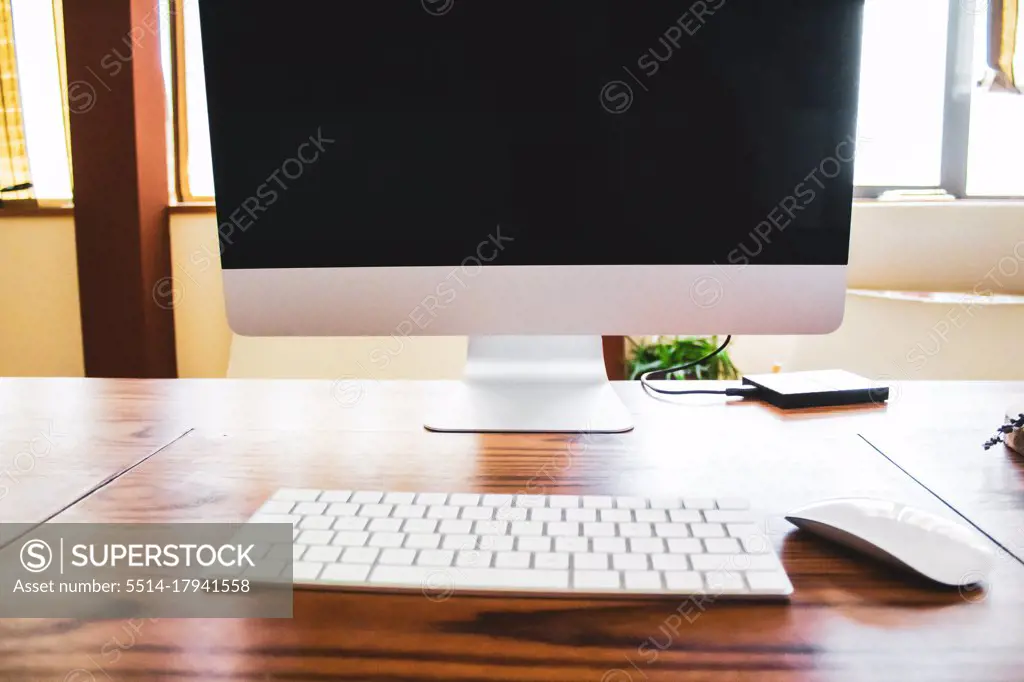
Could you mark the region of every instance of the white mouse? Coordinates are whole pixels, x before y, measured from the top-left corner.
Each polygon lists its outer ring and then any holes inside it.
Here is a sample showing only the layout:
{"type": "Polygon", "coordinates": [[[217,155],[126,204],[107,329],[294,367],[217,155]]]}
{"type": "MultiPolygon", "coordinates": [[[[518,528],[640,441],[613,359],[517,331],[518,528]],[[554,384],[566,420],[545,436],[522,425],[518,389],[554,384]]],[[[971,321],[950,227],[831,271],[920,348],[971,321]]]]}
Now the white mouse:
{"type": "Polygon", "coordinates": [[[809,505],[792,512],[785,518],[798,527],[886,562],[905,567],[936,582],[950,586],[960,586],[979,582],[990,572],[995,556],[988,540],[970,528],[927,511],[894,502],[864,498],[847,498],[830,500],[809,505]]]}

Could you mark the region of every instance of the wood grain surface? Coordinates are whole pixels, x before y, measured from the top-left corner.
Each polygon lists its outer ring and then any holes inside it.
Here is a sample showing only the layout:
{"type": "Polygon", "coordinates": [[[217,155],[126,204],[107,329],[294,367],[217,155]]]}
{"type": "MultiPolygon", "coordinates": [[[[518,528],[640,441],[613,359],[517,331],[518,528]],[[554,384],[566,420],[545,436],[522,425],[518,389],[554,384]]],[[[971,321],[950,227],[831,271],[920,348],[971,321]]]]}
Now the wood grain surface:
{"type": "Polygon", "coordinates": [[[36,380],[0,379],[0,523],[40,523],[60,512],[64,507],[106,483],[185,433],[189,428],[130,391],[135,382],[84,382],[80,380],[36,380]]]}
{"type": "MultiPolygon", "coordinates": [[[[603,680],[1021,680],[1024,674],[1024,566],[1011,554],[1001,554],[985,591],[945,590],[805,535],[780,518],[788,509],[810,501],[841,495],[869,495],[900,500],[958,519],[958,514],[879,452],[878,447],[915,477],[940,477],[967,516],[989,514],[981,529],[1003,532],[1024,521],[1017,460],[968,447],[974,436],[999,423],[1009,395],[1024,394],[1022,384],[905,384],[890,405],[784,413],[769,407],[704,396],[662,402],[643,395],[634,383],[617,386],[637,419],[631,434],[593,436],[433,434],[421,429],[422,416],[444,386],[439,383],[210,381],[77,382],[62,385],[63,398],[110,424],[162,415],[166,423],[194,430],[57,516],[56,521],[242,521],[276,488],[285,486],[455,491],[596,492],[647,495],[747,496],[766,517],[764,532],[776,546],[796,588],[790,604],[758,604],[724,601],[491,599],[456,594],[440,603],[427,597],[298,591],[291,620],[0,620],[0,680],[26,680],[603,680]],[[907,441],[917,450],[896,450],[907,441]],[[969,410],[960,400],[968,388],[969,410]]],[[[24,382],[22,392],[53,396],[38,379],[24,382]]],[[[44,410],[38,401],[18,408],[26,420],[44,410]]]]}

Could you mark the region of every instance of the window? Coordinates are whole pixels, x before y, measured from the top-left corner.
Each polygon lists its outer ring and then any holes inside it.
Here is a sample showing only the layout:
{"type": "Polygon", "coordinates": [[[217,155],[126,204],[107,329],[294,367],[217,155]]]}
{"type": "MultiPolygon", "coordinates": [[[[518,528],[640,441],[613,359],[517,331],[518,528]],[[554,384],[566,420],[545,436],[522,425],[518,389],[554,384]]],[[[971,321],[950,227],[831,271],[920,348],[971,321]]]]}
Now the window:
{"type": "MultiPolygon", "coordinates": [[[[1024,94],[979,87],[987,72],[989,0],[866,0],[856,176],[859,197],[873,197],[890,188],[941,188],[958,197],[1024,197],[1024,94]]],[[[71,193],[64,92],[58,46],[59,10],[46,0],[11,0],[25,137],[36,196],[42,199],[70,199],[71,193]]],[[[185,201],[210,200],[214,193],[198,6],[197,0],[160,0],[169,110],[175,113],[168,130],[177,179],[172,192],[185,201]]],[[[1024,52],[1024,19],[1017,25],[1018,64],[1024,52]]]]}
{"type": "Polygon", "coordinates": [[[11,0],[24,135],[35,196],[39,200],[71,200],[72,194],[64,92],[58,46],[58,15],[53,4],[45,0],[11,0]]]}

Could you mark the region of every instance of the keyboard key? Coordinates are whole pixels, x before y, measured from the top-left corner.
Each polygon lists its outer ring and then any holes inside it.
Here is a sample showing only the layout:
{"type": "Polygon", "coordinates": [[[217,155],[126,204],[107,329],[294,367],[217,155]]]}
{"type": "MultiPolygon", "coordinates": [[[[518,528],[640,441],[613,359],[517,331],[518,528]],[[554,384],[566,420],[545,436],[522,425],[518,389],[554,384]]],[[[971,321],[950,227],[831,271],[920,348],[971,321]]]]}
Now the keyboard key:
{"type": "Polygon", "coordinates": [[[478,549],[497,552],[500,551],[512,551],[515,539],[515,537],[507,535],[485,535],[480,537],[478,545],[478,549]]]}
{"type": "Polygon", "coordinates": [[[616,554],[623,554],[627,552],[625,539],[617,537],[596,537],[592,539],[593,547],[593,551],[596,552],[616,554]]]}
{"type": "Polygon", "coordinates": [[[415,562],[416,566],[426,566],[449,567],[454,559],[455,552],[451,550],[421,550],[418,555],[415,562]]]}
{"type": "Polygon", "coordinates": [[[406,539],[405,548],[430,549],[435,549],[440,546],[441,536],[434,534],[409,534],[406,539]]]}
{"type": "Polygon", "coordinates": [[[338,503],[349,502],[352,492],[347,490],[338,490],[336,491],[325,491],[318,497],[318,501],[329,503],[338,503]]]}
{"type": "Polygon", "coordinates": [[[655,524],[655,531],[658,537],[671,538],[688,537],[690,534],[689,525],[680,523],[655,524]]]}
{"type": "Polygon", "coordinates": [[[659,591],[662,589],[661,580],[661,573],[654,571],[624,571],[624,578],[625,586],[627,590],[642,590],[659,591]]]}
{"type": "Polygon", "coordinates": [[[583,496],[582,500],[584,508],[592,508],[599,509],[610,508],[614,507],[613,500],[610,496],[583,496]]]}
{"type": "Polygon", "coordinates": [[[466,567],[485,568],[490,566],[493,558],[493,552],[472,550],[468,551],[459,551],[456,555],[455,565],[458,567],[466,567]]]}
{"type": "Polygon", "coordinates": [[[744,581],[741,573],[724,571],[726,572],[708,572],[704,574],[704,579],[708,589],[713,593],[719,593],[727,591],[740,591],[744,589],[744,581]]]}
{"type": "Polygon", "coordinates": [[[608,523],[599,522],[595,523],[583,523],[583,532],[586,536],[595,538],[600,537],[613,537],[616,535],[614,523],[608,523]]]}
{"type": "Polygon", "coordinates": [[[282,488],[275,492],[271,499],[278,501],[307,502],[311,502],[317,500],[322,491],[309,489],[302,489],[282,488]]]}
{"type": "Polygon", "coordinates": [[[377,563],[392,565],[412,565],[417,552],[412,549],[385,549],[380,555],[377,563]]]}
{"type": "Polygon", "coordinates": [[[650,509],[667,510],[679,509],[682,505],[682,501],[677,498],[656,498],[651,500],[650,501],[650,509]]]}
{"type": "Polygon", "coordinates": [[[741,552],[740,543],[734,538],[707,538],[704,542],[707,552],[717,554],[735,554],[741,552]]]}
{"type": "Polygon", "coordinates": [[[669,512],[669,517],[672,522],[677,523],[700,523],[704,521],[699,510],[690,510],[674,509],[669,512]]]}
{"type": "Polygon", "coordinates": [[[523,494],[515,496],[514,503],[514,507],[531,508],[542,507],[546,506],[546,497],[542,495],[528,495],[523,494]]]}
{"type": "Polygon", "coordinates": [[[496,520],[507,521],[526,521],[530,510],[525,508],[511,507],[505,507],[499,507],[495,509],[494,517],[496,520]]]}
{"type": "Polygon", "coordinates": [[[458,517],[461,507],[453,506],[432,506],[428,508],[427,518],[434,519],[454,519],[458,517]]]}
{"type": "Polygon", "coordinates": [[[496,568],[529,568],[532,554],[528,552],[497,552],[494,558],[494,564],[496,568]]]}
{"type": "Polygon", "coordinates": [[[384,495],[383,502],[396,505],[412,505],[416,497],[415,493],[407,492],[391,492],[384,495]]]}
{"type": "Polygon", "coordinates": [[[565,510],[565,520],[575,522],[593,522],[597,521],[599,510],[588,508],[571,508],[565,510]]]}
{"type": "Polygon", "coordinates": [[[376,518],[369,521],[367,530],[375,532],[400,532],[403,522],[401,519],[387,518],[376,518]]]}
{"type": "Polygon", "coordinates": [[[420,505],[401,505],[395,507],[392,515],[394,518],[413,519],[423,518],[428,508],[420,505]]]}
{"type": "Polygon", "coordinates": [[[331,517],[317,517],[320,518],[325,518],[333,521],[332,529],[337,530],[354,531],[365,530],[370,520],[359,517],[331,517]]]}
{"type": "Polygon", "coordinates": [[[549,506],[553,508],[576,508],[580,506],[580,497],[573,495],[554,495],[549,498],[549,506]]]}
{"type": "Polygon", "coordinates": [[[600,522],[633,522],[633,515],[631,510],[627,509],[602,509],[599,513],[600,522]]]}
{"type": "Polygon", "coordinates": [[[663,510],[647,509],[638,509],[633,512],[637,522],[656,523],[667,522],[668,518],[666,512],[663,510]]]}
{"type": "Polygon", "coordinates": [[[494,510],[492,507],[466,507],[461,510],[460,519],[479,520],[488,520],[493,518],[494,510]]]}
{"type": "Polygon", "coordinates": [[[465,507],[478,505],[480,500],[480,495],[476,494],[456,493],[449,496],[448,505],[456,507],[465,507]]]}
{"type": "Polygon", "coordinates": [[[724,537],[725,535],[724,527],[720,524],[690,524],[689,527],[694,537],[704,538],[717,537],[724,537]]]}
{"type": "Polygon", "coordinates": [[[751,590],[757,593],[783,593],[788,592],[791,588],[788,579],[784,573],[780,571],[767,572],[757,571],[752,571],[744,573],[751,590]]]}
{"type": "Polygon", "coordinates": [[[532,521],[519,521],[511,523],[511,535],[522,536],[540,536],[544,534],[544,523],[532,521]]]}
{"type": "Polygon", "coordinates": [[[668,590],[684,593],[696,594],[705,592],[702,578],[699,573],[690,571],[683,572],[673,571],[668,571],[663,574],[666,584],[668,590]]]}
{"type": "Polygon", "coordinates": [[[353,503],[364,504],[373,504],[380,503],[385,493],[377,491],[358,491],[353,493],[349,501],[353,503]]]}
{"type": "Polygon", "coordinates": [[[539,552],[534,555],[534,564],[535,568],[548,570],[563,569],[568,569],[570,555],[565,553],[561,553],[539,552]]]}
{"type": "Polygon", "coordinates": [[[619,536],[627,538],[638,538],[649,537],[653,535],[651,524],[645,523],[618,523],[619,536]]]}
{"type": "Polygon", "coordinates": [[[699,554],[705,552],[702,543],[699,539],[691,538],[683,539],[671,539],[667,540],[668,550],[670,553],[681,554],[699,554]]]}
{"type": "Polygon", "coordinates": [[[717,502],[718,509],[725,510],[748,510],[750,507],[748,500],[740,498],[719,498],[717,502]]]}
{"type": "Polygon", "coordinates": [[[408,533],[434,533],[439,523],[435,520],[431,519],[411,518],[404,521],[402,525],[402,531],[408,533]]]}
{"type": "Polygon", "coordinates": [[[458,550],[472,550],[477,548],[479,540],[479,536],[471,534],[457,534],[455,535],[445,535],[441,546],[445,549],[458,550]]]}
{"type": "Polygon", "coordinates": [[[296,504],[293,513],[306,516],[307,515],[319,515],[324,513],[328,506],[326,503],[316,502],[304,502],[296,504]]]}
{"type": "Polygon", "coordinates": [[[647,508],[647,502],[645,498],[631,497],[619,497],[621,498],[616,498],[615,503],[616,508],[625,509],[643,509],[647,508]]]}
{"type": "MultiPolygon", "coordinates": [[[[529,510],[529,517],[531,521],[552,522],[557,522],[563,520],[563,510],[557,508],[535,508],[529,510]]],[[[568,514],[576,512],[591,512],[594,510],[570,509],[564,510],[568,514]]],[[[566,518],[566,520],[572,521],[580,519],[566,518]]]]}
{"type": "Polygon", "coordinates": [[[481,535],[507,535],[510,523],[502,521],[478,521],[474,523],[474,533],[481,535]]]}
{"type": "Polygon", "coordinates": [[[620,576],[619,571],[578,570],[573,572],[573,583],[575,588],[579,590],[615,590],[620,588],[620,576]]]}
{"type": "Polygon", "coordinates": [[[335,503],[329,505],[325,513],[334,516],[355,516],[357,513],[361,505],[356,503],[335,503]]]}
{"type": "Polygon", "coordinates": [[[612,556],[612,563],[614,568],[618,570],[646,570],[650,568],[647,556],[642,554],[618,554],[612,556]]]}
{"type": "Polygon", "coordinates": [[[438,527],[438,532],[445,534],[467,534],[472,532],[473,523],[469,520],[455,519],[442,520],[438,527]]]}
{"type": "Polygon", "coordinates": [[[546,524],[546,534],[553,537],[568,536],[576,536],[580,535],[580,524],[573,522],[552,522],[546,524]]]}
{"type": "Polygon", "coordinates": [[[583,570],[604,570],[609,568],[609,555],[604,553],[576,553],[572,555],[573,568],[583,570]]]}
{"type": "Polygon", "coordinates": [[[555,539],[555,551],[562,552],[587,552],[589,549],[589,540],[585,537],[559,537],[555,539]]]}
{"type": "Polygon", "coordinates": [[[488,494],[484,496],[479,505],[486,507],[491,507],[512,506],[514,496],[507,494],[488,494]]]}
{"type": "Polygon", "coordinates": [[[548,552],[551,550],[552,538],[544,536],[523,536],[517,538],[516,549],[520,551],[539,552],[548,552]]]}
{"type": "Polygon", "coordinates": [[[372,564],[377,558],[380,551],[378,548],[364,547],[349,547],[345,549],[340,558],[341,563],[346,564],[372,564]]]}
{"type": "Polygon", "coordinates": [[[681,554],[664,554],[662,555],[655,555],[651,557],[653,566],[656,570],[663,571],[687,571],[691,568],[689,562],[686,556],[681,554]]]}
{"type": "Polygon", "coordinates": [[[358,516],[369,518],[378,518],[389,517],[394,509],[394,506],[389,504],[364,504],[360,509],[358,516]]]}
{"type": "Polygon", "coordinates": [[[698,498],[684,498],[683,503],[686,509],[708,510],[717,508],[714,499],[698,498]]]}
{"type": "Polygon", "coordinates": [[[436,505],[444,505],[447,500],[448,496],[446,493],[421,493],[415,497],[415,503],[419,505],[431,506],[436,505]]]}
{"type": "Polygon", "coordinates": [[[665,542],[660,538],[629,538],[628,543],[631,552],[636,553],[655,554],[665,552],[665,542]]]}
{"type": "Polygon", "coordinates": [[[319,579],[328,582],[353,583],[363,583],[370,572],[370,565],[343,564],[333,564],[325,566],[319,579]]]}
{"type": "MultiPolygon", "coordinates": [[[[448,574],[454,583],[456,592],[461,589],[567,589],[569,582],[569,571],[549,571],[530,569],[463,568],[458,570],[453,570],[448,574]]],[[[436,581],[439,569],[427,567],[419,567],[377,566],[370,575],[368,583],[383,585],[425,585],[431,577],[436,581]]]]}
{"type": "Polygon", "coordinates": [[[397,548],[402,546],[407,536],[405,533],[373,533],[367,544],[372,547],[391,548],[397,548]]]}

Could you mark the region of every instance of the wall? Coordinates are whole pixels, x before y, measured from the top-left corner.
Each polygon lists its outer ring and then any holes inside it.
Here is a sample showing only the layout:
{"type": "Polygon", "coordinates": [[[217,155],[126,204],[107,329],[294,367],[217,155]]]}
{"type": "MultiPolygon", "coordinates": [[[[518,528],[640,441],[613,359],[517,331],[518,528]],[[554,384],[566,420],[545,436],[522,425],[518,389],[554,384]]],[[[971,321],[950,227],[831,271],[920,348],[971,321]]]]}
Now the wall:
{"type": "Polygon", "coordinates": [[[37,217],[11,217],[0,219],[0,376],[83,376],[84,368],[73,216],[42,214],[37,217]]]}
{"type": "MultiPolygon", "coordinates": [[[[218,377],[230,373],[234,376],[365,376],[377,378],[452,378],[458,376],[465,358],[465,338],[416,338],[384,369],[369,360],[373,348],[395,346],[391,339],[243,339],[232,335],[226,323],[213,214],[176,212],[171,219],[176,331],[179,368],[182,377],[218,377]]],[[[959,202],[930,204],[858,203],[855,207],[849,278],[850,287],[868,289],[969,291],[980,285],[995,291],[1024,294],[1024,203],[959,202]]],[[[83,372],[73,220],[72,216],[0,217],[0,375],[81,376],[83,372]]],[[[895,303],[888,300],[851,300],[843,328],[833,337],[747,337],[736,340],[735,354],[739,365],[746,371],[767,371],[776,360],[788,369],[799,369],[809,364],[844,365],[865,372],[892,373],[892,365],[918,343],[927,344],[953,304],[895,303]]],[[[980,337],[1020,338],[1017,309],[1008,308],[976,319],[948,339],[919,376],[1008,377],[1009,350],[993,347],[975,354],[980,337]]]]}

